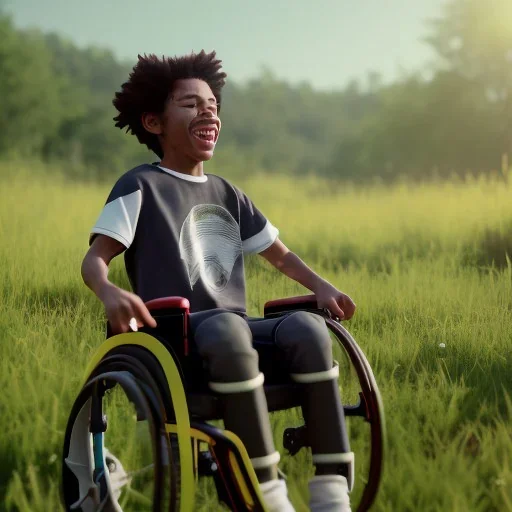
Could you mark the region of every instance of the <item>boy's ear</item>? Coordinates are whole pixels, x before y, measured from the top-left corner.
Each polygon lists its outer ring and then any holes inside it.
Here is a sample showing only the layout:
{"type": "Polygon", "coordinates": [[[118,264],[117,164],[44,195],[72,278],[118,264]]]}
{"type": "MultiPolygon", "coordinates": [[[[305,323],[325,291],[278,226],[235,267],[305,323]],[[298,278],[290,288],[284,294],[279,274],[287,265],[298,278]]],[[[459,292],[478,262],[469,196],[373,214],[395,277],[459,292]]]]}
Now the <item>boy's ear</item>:
{"type": "Polygon", "coordinates": [[[156,114],[152,113],[143,113],[141,119],[144,129],[153,134],[158,135],[162,134],[162,129],[160,117],[156,114]]]}

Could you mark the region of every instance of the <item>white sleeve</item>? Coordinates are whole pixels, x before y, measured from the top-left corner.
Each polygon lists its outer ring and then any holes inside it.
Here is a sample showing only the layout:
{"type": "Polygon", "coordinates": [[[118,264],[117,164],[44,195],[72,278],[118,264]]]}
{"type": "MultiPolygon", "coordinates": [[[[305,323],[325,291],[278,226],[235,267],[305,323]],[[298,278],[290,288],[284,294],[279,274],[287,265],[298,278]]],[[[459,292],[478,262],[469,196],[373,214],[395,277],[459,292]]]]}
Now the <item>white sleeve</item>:
{"type": "Polygon", "coordinates": [[[135,236],[136,228],[141,208],[142,200],[142,194],[140,190],[136,190],[135,192],[118,198],[106,204],[91,232],[91,241],[94,234],[100,234],[108,236],[120,242],[128,249],[131,245],[135,236]]]}
{"type": "Polygon", "coordinates": [[[259,253],[263,251],[272,245],[278,237],[279,233],[278,229],[274,226],[268,221],[267,221],[263,229],[259,232],[251,237],[247,239],[242,242],[243,251],[245,254],[252,253],[259,253]]]}

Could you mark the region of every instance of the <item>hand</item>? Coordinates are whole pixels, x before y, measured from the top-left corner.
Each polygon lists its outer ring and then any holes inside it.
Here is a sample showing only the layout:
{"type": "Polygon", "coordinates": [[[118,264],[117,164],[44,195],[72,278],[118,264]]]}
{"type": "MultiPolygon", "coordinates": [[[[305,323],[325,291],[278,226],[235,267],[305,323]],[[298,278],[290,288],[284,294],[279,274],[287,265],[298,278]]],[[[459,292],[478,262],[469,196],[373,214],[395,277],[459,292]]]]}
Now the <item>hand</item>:
{"type": "Polygon", "coordinates": [[[114,334],[118,334],[127,332],[131,329],[130,324],[131,319],[135,318],[138,327],[142,327],[146,325],[150,327],[156,327],[156,321],[151,315],[141,298],[136,295],[111,284],[110,284],[102,290],[100,294],[100,298],[104,304],[108,321],[114,334]]]}
{"type": "Polygon", "coordinates": [[[349,320],[355,314],[356,305],[349,296],[343,293],[327,282],[323,282],[316,290],[314,290],[317,301],[318,307],[327,309],[341,320],[349,320]]]}

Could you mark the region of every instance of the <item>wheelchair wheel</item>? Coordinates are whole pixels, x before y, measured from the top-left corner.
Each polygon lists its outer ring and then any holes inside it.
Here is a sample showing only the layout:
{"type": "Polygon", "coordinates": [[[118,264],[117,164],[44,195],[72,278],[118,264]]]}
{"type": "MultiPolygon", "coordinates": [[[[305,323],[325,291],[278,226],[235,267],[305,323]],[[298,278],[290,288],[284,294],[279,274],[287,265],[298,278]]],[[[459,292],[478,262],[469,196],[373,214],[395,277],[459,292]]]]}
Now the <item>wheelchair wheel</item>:
{"type": "Polygon", "coordinates": [[[66,510],[81,510],[85,512],[110,511],[177,511],[179,504],[178,478],[179,466],[173,462],[173,452],[165,427],[170,405],[164,403],[159,385],[153,377],[155,368],[150,371],[141,361],[145,357],[133,357],[134,347],[120,347],[102,360],[89,378],[74,404],[68,422],[64,444],[62,470],[62,496],[66,510]]]}
{"type": "MultiPolygon", "coordinates": [[[[363,352],[348,331],[336,321],[327,317],[326,322],[329,329],[334,335],[356,374],[359,389],[356,404],[344,405],[345,417],[359,417],[369,424],[370,435],[368,460],[364,461],[364,468],[367,476],[363,481],[364,485],[357,510],[361,512],[369,510],[375,499],[380,485],[383,466],[385,438],[385,430],[384,413],[381,396],[371,368],[363,352]]],[[[349,438],[353,438],[357,433],[361,439],[365,436],[358,431],[360,426],[349,425],[350,429],[349,438]]],[[[360,461],[356,450],[356,467],[360,461]]],[[[344,390],[342,385],[342,395],[344,390]]],[[[350,398],[354,398],[353,394],[350,398]]]]}

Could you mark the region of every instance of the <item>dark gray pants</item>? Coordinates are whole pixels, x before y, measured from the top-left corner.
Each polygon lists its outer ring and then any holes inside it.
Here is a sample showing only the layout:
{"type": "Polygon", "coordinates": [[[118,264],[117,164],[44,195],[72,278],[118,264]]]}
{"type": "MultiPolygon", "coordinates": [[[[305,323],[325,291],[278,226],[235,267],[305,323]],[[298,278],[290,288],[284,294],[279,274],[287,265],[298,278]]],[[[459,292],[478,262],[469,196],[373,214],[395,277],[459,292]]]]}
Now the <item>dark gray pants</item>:
{"type": "Polygon", "coordinates": [[[201,358],[206,368],[210,387],[223,397],[225,427],[238,435],[245,445],[261,482],[275,477],[276,465],[279,459],[274,447],[266,400],[262,384],[264,374],[266,385],[286,382],[289,377],[301,384],[303,389],[302,408],[317,474],[337,473],[339,466],[337,460],[350,451],[345,425],[343,409],[338,389],[337,367],[333,365],[332,344],[325,322],[320,316],[302,311],[294,312],[278,318],[266,319],[247,318],[232,312],[218,309],[190,314],[191,341],[191,352],[201,358]]]}

